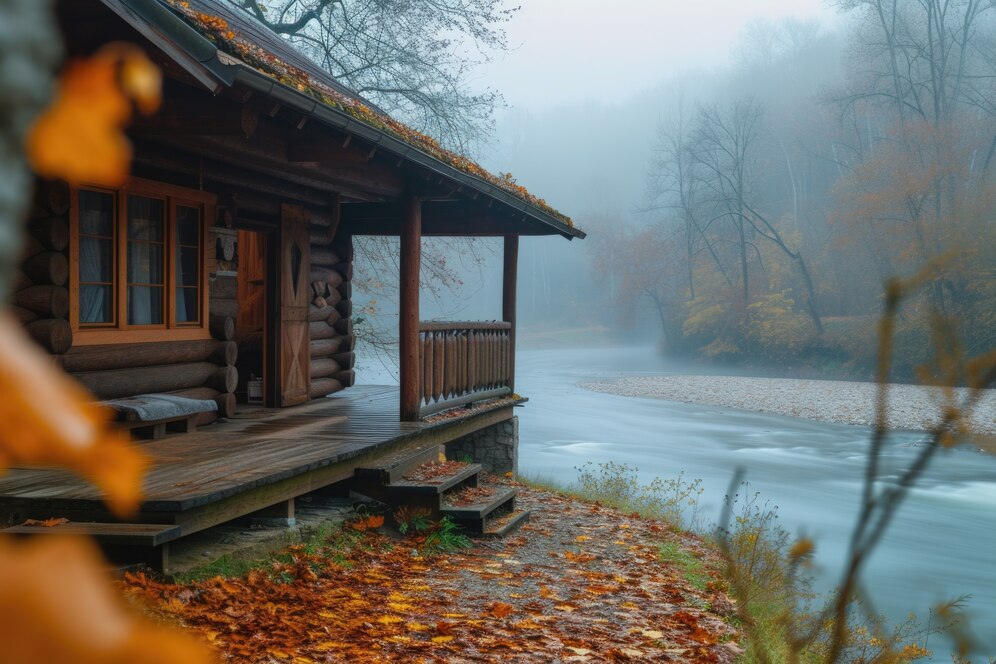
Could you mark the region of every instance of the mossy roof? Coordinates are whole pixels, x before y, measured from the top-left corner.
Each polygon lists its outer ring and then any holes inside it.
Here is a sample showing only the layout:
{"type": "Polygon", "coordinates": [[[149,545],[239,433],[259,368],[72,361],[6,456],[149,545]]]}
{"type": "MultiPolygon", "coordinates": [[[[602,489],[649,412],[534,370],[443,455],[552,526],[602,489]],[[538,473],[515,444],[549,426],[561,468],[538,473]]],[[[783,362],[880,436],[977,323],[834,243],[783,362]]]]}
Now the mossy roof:
{"type": "Polygon", "coordinates": [[[301,94],[306,95],[326,107],[345,114],[379,133],[392,137],[439,162],[486,184],[497,188],[526,204],[521,210],[553,226],[567,237],[584,237],[584,233],[574,227],[572,220],[518,184],[509,173],[493,174],[469,158],[444,148],[433,138],[417,131],[394,119],[346,87],[283,39],[254,18],[230,4],[213,0],[157,0],[171,9],[189,26],[218,49],[248,67],[301,94]]]}

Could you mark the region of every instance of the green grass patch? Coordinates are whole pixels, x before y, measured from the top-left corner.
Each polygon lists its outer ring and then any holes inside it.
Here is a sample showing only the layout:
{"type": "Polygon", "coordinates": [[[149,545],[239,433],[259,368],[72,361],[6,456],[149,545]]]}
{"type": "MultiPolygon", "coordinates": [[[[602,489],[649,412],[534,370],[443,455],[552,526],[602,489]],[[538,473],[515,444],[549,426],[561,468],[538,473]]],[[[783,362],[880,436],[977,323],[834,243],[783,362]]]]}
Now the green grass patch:
{"type": "Polygon", "coordinates": [[[663,562],[673,565],[682,570],[684,578],[694,587],[702,591],[707,590],[709,584],[712,579],[702,561],[691,553],[680,548],[677,543],[670,542],[661,545],[658,550],[658,555],[663,562]]]}

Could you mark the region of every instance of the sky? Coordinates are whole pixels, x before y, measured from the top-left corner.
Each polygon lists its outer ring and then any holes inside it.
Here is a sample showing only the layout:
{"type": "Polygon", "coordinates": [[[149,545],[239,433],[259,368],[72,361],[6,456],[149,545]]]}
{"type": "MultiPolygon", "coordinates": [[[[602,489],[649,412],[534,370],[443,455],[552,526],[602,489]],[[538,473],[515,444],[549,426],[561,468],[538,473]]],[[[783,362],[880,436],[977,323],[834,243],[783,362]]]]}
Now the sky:
{"type": "Polygon", "coordinates": [[[510,107],[531,111],[592,100],[606,102],[627,97],[653,85],[656,81],[690,69],[721,66],[729,62],[731,47],[751,20],[790,17],[819,20],[824,26],[834,23],[835,12],[821,0],[521,0],[522,7],[506,28],[512,50],[482,68],[477,84],[501,91],[510,107]]]}

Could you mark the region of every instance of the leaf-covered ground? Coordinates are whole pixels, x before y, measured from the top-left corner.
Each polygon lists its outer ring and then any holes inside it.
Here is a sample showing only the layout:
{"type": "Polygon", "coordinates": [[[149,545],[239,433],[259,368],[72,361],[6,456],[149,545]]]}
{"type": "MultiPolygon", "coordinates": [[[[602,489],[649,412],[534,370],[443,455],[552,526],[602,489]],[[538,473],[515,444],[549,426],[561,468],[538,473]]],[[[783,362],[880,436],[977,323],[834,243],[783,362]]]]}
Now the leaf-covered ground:
{"type": "Polygon", "coordinates": [[[218,578],[181,585],[165,584],[141,575],[128,576],[125,591],[204,635],[230,662],[454,662],[469,661],[564,662],[629,661],[731,662],[737,649],[735,632],[718,614],[728,615],[733,610],[724,594],[716,590],[707,573],[691,573],[687,562],[713,555],[692,536],[674,534],[660,524],[534,489],[521,488],[519,503],[533,509],[533,521],[505,540],[485,540],[462,552],[433,556],[419,556],[410,541],[375,532],[355,534],[349,547],[294,547],[288,556],[240,578],[218,578]]]}

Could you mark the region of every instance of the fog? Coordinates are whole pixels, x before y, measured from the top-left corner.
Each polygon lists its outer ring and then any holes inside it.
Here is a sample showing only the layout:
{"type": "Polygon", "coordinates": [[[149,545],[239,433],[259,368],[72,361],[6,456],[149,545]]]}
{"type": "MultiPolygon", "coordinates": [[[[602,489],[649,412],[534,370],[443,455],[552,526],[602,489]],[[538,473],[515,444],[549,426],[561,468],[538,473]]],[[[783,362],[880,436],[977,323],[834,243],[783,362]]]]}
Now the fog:
{"type": "MultiPolygon", "coordinates": [[[[698,444],[645,399],[601,409],[602,400],[575,387],[581,377],[694,372],[869,380],[875,376],[878,325],[889,279],[901,304],[894,323],[892,380],[966,383],[963,361],[996,348],[996,85],[996,6],[953,2],[941,20],[924,12],[929,3],[895,0],[880,3],[892,20],[879,21],[870,2],[849,1],[849,13],[814,2],[613,3],[610,10],[586,0],[569,4],[528,2],[508,28],[513,51],[477,71],[475,84],[500,90],[508,101],[477,158],[493,173],[509,173],[588,233],[586,240],[524,237],[520,243],[518,298],[521,389],[536,387],[532,425],[522,424],[524,459],[534,462],[552,448],[554,467],[572,444],[601,445],[607,459],[681,470],[681,453],[659,457],[661,430],[676,447],[698,444]],[[636,422],[646,449],[626,439],[623,410],[636,422]],[[573,349],[596,345],[645,347],[607,349],[597,356],[573,349]],[[541,411],[550,394],[566,395],[554,410],[541,411]],[[588,428],[579,423],[594,412],[599,423],[588,428]],[[609,358],[640,357],[623,367],[609,358]]],[[[422,318],[491,319],[500,317],[501,262],[499,242],[425,242],[432,263],[423,274],[422,318]]],[[[798,496],[797,462],[765,489],[802,515],[793,526],[838,521],[822,545],[840,555],[849,534],[838,501],[857,494],[840,486],[810,503],[798,496]]],[[[884,542],[878,564],[892,569],[910,559],[909,549],[970,550],[982,526],[967,510],[939,512],[917,506],[958,530],[959,545],[934,526],[904,545],[884,542]]],[[[955,582],[953,570],[936,569],[939,599],[991,581],[991,570],[982,564],[961,569],[966,579],[955,582]]],[[[907,579],[884,592],[890,620],[902,621],[906,608],[927,613],[907,579]]],[[[373,319],[396,330],[397,308],[386,288],[373,319]]],[[[792,439],[793,450],[825,454],[815,435],[792,439]]],[[[996,606],[990,595],[971,606],[991,628],[996,606]]],[[[736,433],[768,442],[775,427],[766,425],[736,433]]],[[[840,429],[862,451],[867,431],[840,429]]],[[[963,479],[942,472],[939,486],[963,488],[963,479]]],[[[668,404],[698,424],[694,406],[668,404]]],[[[706,468],[735,463],[728,455],[704,462],[706,468]]],[[[807,423],[826,434],[831,425],[807,423]]]]}

